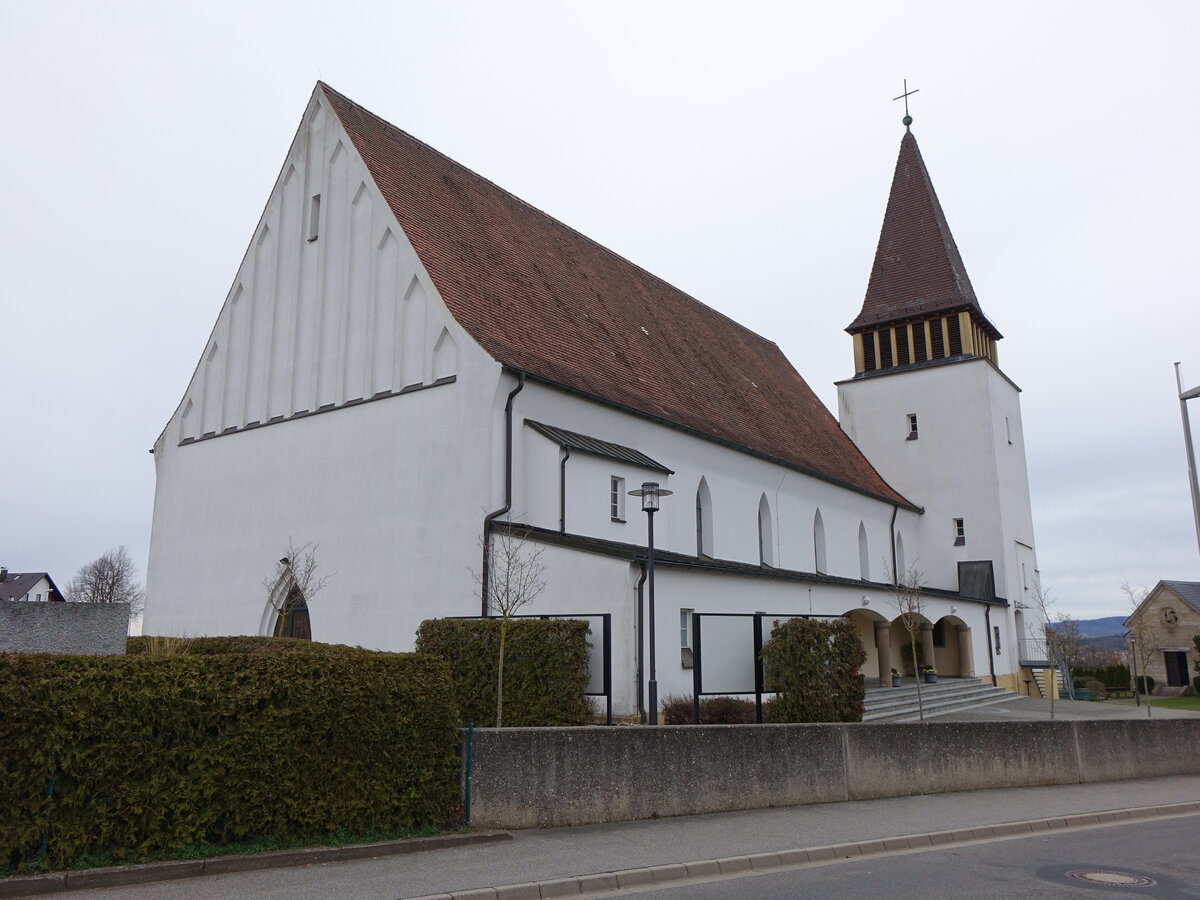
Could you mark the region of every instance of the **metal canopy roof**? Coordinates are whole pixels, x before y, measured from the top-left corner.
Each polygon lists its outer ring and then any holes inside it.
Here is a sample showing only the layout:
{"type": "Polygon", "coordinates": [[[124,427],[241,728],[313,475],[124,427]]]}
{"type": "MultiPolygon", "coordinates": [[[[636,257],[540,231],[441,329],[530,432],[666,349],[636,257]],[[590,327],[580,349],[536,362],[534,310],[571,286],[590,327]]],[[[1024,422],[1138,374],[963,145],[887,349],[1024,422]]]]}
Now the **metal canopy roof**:
{"type": "Polygon", "coordinates": [[[526,419],[524,423],[554,442],[573,450],[667,474],[675,474],[670,469],[637,450],[531,420],[526,419]]]}

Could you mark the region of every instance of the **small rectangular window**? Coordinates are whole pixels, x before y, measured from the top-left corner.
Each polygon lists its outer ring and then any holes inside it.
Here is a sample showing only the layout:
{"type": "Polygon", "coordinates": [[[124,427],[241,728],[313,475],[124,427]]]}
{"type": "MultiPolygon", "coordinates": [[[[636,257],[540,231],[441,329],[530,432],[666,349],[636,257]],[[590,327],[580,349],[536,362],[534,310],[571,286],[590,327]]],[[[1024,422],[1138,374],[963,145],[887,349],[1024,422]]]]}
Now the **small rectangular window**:
{"type": "Polygon", "coordinates": [[[625,498],[625,479],[616,476],[612,476],[610,482],[610,516],[613,522],[624,522],[625,498]]]}
{"type": "Polygon", "coordinates": [[[320,206],[321,196],[318,194],[312,196],[310,205],[309,228],[308,242],[313,242],[318,239],[320,226],[320,206]]]}
{"type": "Polygon", "coordinates": [[[953,519],[955,536],[954,545],[959,546],[965,545],[965,534],[964,519],[960,518],[953,519]]]}
{"type": "Polygon", "coordinates": [[[994,645],[995,655],[1001,655],[1001,643],[1000,626],[993,626],[994,645]]]}
{"type": "Polygon", "coordinates": [[[691,630],[693,609],[680,609],[681,666],[685,669],[693,668],[692,630],[691,630]]]}
{"type": "Polygon", "coordinates": [[[918,419],[917,414],[913,413],[907,414],[908,428],[907,440],[918,440],[918,419]]]}

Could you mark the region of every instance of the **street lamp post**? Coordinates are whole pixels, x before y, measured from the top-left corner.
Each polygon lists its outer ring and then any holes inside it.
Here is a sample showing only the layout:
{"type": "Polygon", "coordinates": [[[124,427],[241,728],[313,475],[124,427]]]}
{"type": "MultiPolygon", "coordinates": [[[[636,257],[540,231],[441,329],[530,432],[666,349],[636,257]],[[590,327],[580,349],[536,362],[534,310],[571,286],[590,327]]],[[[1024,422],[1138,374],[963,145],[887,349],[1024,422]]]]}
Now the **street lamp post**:
{"type": "Polygon", "coordinates": [[[1130,657],[1133,675],[1133,683],[1135,695],[1135,704],[1140,708],[1140,695],[1137,671],[1136,635],[1131,633],[1129,637],[1130,653],[1130,657]]]}
{"type": "Polygon", "coordinates": [[[641,498],[642,506],[648,517],[647,568],[648,601],[649,613],[649,678],[648,682],[649,702],[649,725],[658,725],[658,705],[656,671],[656,634],[654,556],[654,513],[661,507],[660,499],[673,493],[669,490],[663,489],[655,482],[642,483],[641,489],[630,491],[629,495],[641,498]]]}
{"type": "Polygon", "coordinates": [[[1184,433],[1190,485],[1198,545],[1200,547],[1200,487],[1198,483],[1197,472],[1187,405],[1188,400],[1200,397],[1200,386],[1187,391],[1183,391],[1180,370],[1180,362],[1175,362],[1175,369],[1184,433]]]}

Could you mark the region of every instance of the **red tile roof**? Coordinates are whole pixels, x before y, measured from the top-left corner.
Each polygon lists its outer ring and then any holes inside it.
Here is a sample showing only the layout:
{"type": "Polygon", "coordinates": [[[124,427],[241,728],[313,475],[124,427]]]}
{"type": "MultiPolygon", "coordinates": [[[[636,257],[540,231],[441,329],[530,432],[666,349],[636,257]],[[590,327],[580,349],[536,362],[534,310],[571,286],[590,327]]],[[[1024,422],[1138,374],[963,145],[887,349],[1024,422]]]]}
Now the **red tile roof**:
{"type": "Polygon", "coordinates": [[[775,345],[458,164],[327,87],[319,85],[453,316],[497,362],[535,377],[652,416],[891,502],[911,506],[877,473],[775,345]]]}
{"type": "Polygon", "coordinates": [[[998,339],[1001,335],[983,314],[941,207],[914,136],[907,130],[902,141],[874,262],[862,310],[846,330],[852,333],[898,321],[970,310],[985,330],[998,339]]]}

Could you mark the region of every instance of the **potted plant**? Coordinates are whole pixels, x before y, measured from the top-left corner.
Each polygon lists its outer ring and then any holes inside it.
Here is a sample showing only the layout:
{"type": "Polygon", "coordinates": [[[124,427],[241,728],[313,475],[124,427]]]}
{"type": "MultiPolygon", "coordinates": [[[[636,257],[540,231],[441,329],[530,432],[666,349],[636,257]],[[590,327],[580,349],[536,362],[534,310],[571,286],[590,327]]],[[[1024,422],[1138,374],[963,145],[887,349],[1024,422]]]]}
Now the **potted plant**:
{"type": "Polygon", "coordinates": [[[925,683],[937,683],[938,680],[936,668],[931,665],[925,665],[921,667],[925,683]]]}
{"type": "Polygon", "coordinates": [[[891,668],[891,681],[892,687],[899,687],[901,684],[901,673],[895,668],[891,668]]]}

